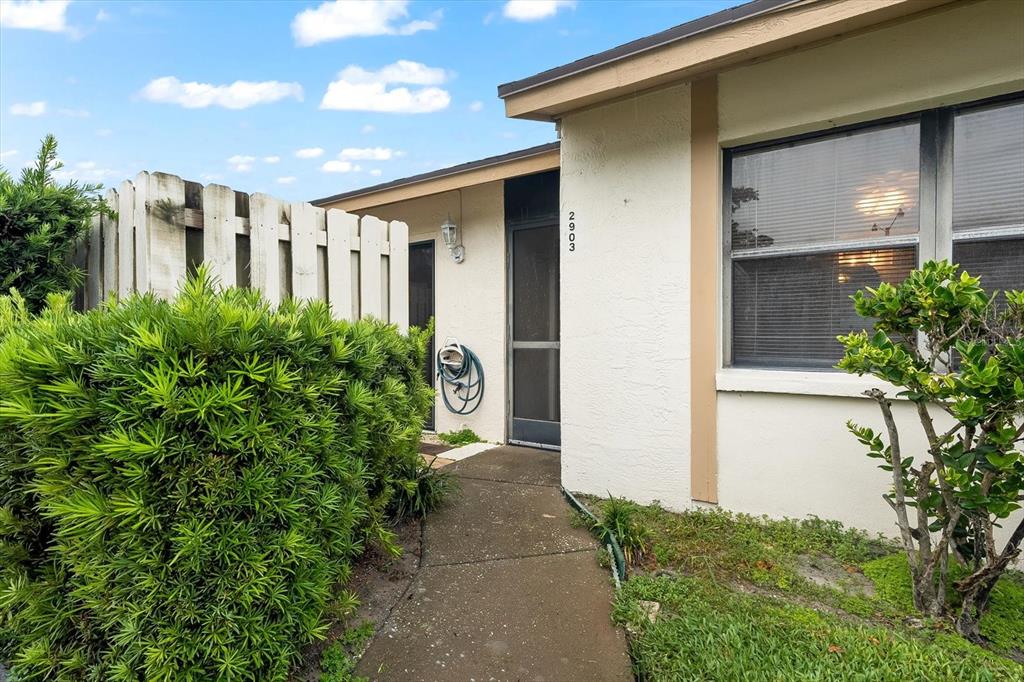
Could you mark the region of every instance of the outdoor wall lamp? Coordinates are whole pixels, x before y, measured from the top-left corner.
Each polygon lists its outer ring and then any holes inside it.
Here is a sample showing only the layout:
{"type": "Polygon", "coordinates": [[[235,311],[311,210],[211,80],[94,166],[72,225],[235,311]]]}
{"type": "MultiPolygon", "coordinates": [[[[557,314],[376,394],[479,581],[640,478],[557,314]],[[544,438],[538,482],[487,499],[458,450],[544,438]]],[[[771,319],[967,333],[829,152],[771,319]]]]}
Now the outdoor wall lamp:
{"type": "Polygon", "coordinates": [[[451,219],[449,215],[441,226],[441,231],[444,242],[448,249],[453,260],[457,263],[463,262],[465,255],[465,251],[464,246],[459,243],[458,227],[451,219]]]}

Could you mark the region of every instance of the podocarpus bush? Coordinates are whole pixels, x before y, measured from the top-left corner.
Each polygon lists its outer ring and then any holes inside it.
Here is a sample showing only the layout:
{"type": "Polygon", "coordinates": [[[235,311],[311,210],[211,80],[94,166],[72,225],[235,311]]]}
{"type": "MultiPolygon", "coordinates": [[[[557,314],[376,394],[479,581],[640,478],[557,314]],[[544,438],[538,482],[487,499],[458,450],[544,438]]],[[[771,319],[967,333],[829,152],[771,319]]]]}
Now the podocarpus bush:
{"type": "Polygon", "coordinates": [[[257,292],[235,289],[219,292],[201,272],[172,303],[141,295],[85,313],[72,313],[64,302],[29,320],[10,299],[0,307],[0,388],[0,543],[0,629],[7,633],[4,655],[20,680],[283,680],[302,645],[324,634],[333,591],[346,579],[351,561],[370,542],[390,543],[384,515],[418,466],[417,442],[432,395],[421,376],[426,335],[415,330],[405,337],[384,323],[333,321],[325,303],[266,305],[257,292]]]}
{"type": "Polygon", "coordinates": [[[25,298],[30,309],[36,311],[43,307],[48,294],[73,290],[82,284],[84,273],[71,262],[72,252],[89,228],[93,217],[108,209],[98,195],[99,185],[81,185],[74,181],[59,185],[53,174],[62,167],[57,155],[57,141],[49,134],[43,141],[35,164],[24,169],[18,180],[0,168],[0,292],[16,287],[25,298]]]}
{"type": "Polygon", "coordinates": [[[892,473],[892,489],[885,497],[895,513],[910,567],[915,608],[930,616],[944,616],[950,605],[945,602],[951,561],[960,562],[967,575],[953,583],[960,602],[956,626],[961,635],[980,642],[979,621],[997,581],[1020,551],[1024,533],[1024,518],[1011,527],[1008,540],[997,544],[994,530],[1020,508],[1024,493],[1024,458],[1020,450],[1024,429],[1024,292],[1005,291],[1005,299],[985,292],[978,279],[945,262],[929,262],[898,285],[885,284],[854,294],[854,306],[860,315],[874,320],[874,333],[863,331],[839,337],[846,350],[839,367],[853,373],[872,375],[902,389],[899,394],[913,404],[928,445],[926,452],[913,452],[902,446],[889,395],[877,388],[865,392],[879,404],[885,427],[884,433],[849,422],[850,431],[868,448],[868,456],[882,460],[880,467],[892,473]]]}

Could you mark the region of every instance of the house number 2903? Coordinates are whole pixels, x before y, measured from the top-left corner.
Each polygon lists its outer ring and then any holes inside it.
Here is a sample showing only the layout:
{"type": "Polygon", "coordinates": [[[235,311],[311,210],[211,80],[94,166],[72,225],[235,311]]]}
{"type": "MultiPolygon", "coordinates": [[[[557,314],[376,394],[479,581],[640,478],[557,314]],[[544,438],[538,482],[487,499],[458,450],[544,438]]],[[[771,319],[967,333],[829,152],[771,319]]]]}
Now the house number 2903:
{"type": "Polygon", "coordinates": [[[568,220],[568,248],[570,252],[574,252],[576,247],[575,216],[575,211],[569,211],[568,220]]]}

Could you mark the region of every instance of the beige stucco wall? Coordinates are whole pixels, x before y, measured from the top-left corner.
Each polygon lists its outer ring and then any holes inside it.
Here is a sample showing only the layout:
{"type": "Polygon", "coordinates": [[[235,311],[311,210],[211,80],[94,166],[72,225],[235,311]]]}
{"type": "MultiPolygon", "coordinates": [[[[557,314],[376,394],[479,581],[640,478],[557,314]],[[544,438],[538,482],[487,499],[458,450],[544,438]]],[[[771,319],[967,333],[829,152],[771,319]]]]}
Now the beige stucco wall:
{"type": "Polygon", "coordinates": [[[562,121],[561,222],[561,344],[562,484],[573,490],[603,495],[609,493],[681,508],[689,504],[689,320],[688,297],[689,247],[689,86],[681,85],[569,116],[562,121]],[[568,251],[569,211],[575,212],[576,250],[568,251]]]}
{"type": "MultiPolygon", "coordinates": [[[[720,140],[723,146],[862,121],[1024,89],[1024,2],[988,1],[964,4],[911,21],[721,74],[719,84],[720,140]]],[[[771,372],[761,372],[762,379],[749,380],[750,370],[738,374],[726,368],[719,376],[718,425],[719,503],[726,508],[758,514],[799,517],[812,514],[873,531],[895,533],[893,514],[880,498],[892,481],[865,456],[862,448],[844,428],[850,418],[879,429],[882,425],[876,404],[862,397],[827,397],[828,393],[858,394],[838,380],[833,387],[820,373],[808,375],[803,390],[788,372],[785,381],[773,381],[771,372]],[[732,390],[749,383],[749,391],[721,391],[726,382],[732,390]]],[[[907,453],[925,451],[920,427],[906,403],[897,406],[907,453]]]]}
{"type": "Polygon", "coordinates": [[[431,240],[435,241],[435,341],[441,345],[449,335],[455,337],[478,355],[483,365],[486,380],[484,397],[479,409],[470,415],[460,416],[449,412],[438,397],[435,407],[436,430],[442,432],[469,427],[483,439],[493,442],[504,442],[506,430],[505,413],[506,389],[505,321],[506,299],[503,182],[497,181],[445,193],[397,203],[372,207],[360,212],[374,215],[386,220],[401,220],[409,225],[410,243],[431,240]],[[459,226],[466,255],[464,262],[457,265],[451,258],[440,236],[440,226],[449,215],[459,226]]]}
{"type": "Polygon", "coordinates": [[[720,138],[726,145],[771,138],[976,99],[1024,89],[1024,2],[1013,0],[986,0],[979,2],[963,2],[910,21],[723,73],[719,77],[720,138]]]}

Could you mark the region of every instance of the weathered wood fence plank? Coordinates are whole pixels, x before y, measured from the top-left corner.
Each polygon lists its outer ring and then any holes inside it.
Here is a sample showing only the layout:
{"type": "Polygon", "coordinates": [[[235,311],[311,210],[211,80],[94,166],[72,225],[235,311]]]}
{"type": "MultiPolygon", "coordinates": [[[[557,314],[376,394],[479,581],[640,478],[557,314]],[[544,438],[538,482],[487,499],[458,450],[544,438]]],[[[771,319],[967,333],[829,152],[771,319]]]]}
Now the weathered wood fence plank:
{"type": "Polygon", "coordinates": [[[203,191],[203,203],[204,219],[203,234],[204,262],[208,265],[210,273],[225,287],[235,286],[237,270],[235,240],[235,199],[233,189],[222,185],[212,184],[206,186],[203,191]]]}
{"type": "Polygon", "coordinates": [[[221,185],[199,185],[168,174],[143,172],[106,194],[106,200],[117,216],[98,218],[91,227],[88,242],[76,255],[87,272],[86,284],[78,299],[87,307],[94,307],[112,295],[122,298],[136,291],[151,291],[166,299],[178,294],[191,260],[199,263],[199,246],[188,230],[202,230],[202,261],[223,286],[252,286],[274,306],[290,295],[301,300],[327,299],[336,318],[353,319],[370,316],[389,321],[404,331],[408,325],[408,226],[398,221],[388,223],[372,216],[361,217],[334,209],[328,210],[301,202],[287,203],[262,193],[248,195],[221,185]]]}

